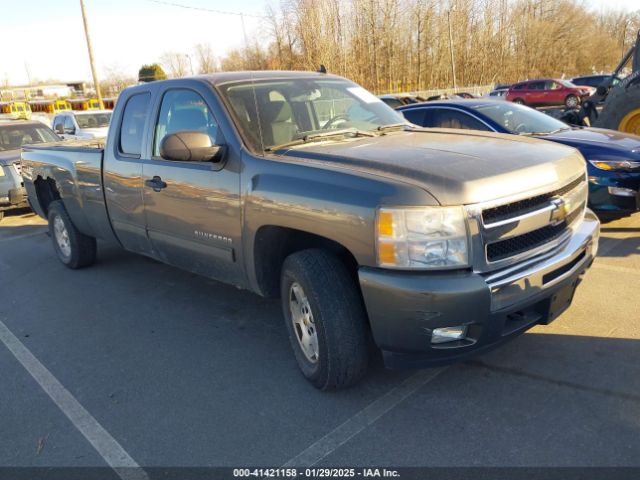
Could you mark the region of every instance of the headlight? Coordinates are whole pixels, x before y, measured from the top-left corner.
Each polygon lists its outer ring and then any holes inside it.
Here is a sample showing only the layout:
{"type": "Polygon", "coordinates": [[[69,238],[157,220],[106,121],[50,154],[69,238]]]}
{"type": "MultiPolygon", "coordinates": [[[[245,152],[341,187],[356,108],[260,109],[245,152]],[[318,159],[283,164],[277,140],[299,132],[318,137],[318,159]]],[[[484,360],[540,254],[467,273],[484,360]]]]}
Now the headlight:
{"type": "Polygon", "coordinates": [[[640,168],[640,161],[618,160],[589,160],[589,164],[590,163],[595,167],[602,170],[630,170],[640,168]]]}
{"type": "Polygon", "coordinates": [[[0,166],[0,177],[4,177],[5,175],[4,168],[1,164],[0,166]]]}
{"type": "Polygon", "coordinates": [[[431,269],[459,267],[468,266],[468,239],[464,211],[462,207],[418,207],[414,208],[380,208],[376,220],[377,244],[377,262],[380,267],[394,268],[431,269]]]}

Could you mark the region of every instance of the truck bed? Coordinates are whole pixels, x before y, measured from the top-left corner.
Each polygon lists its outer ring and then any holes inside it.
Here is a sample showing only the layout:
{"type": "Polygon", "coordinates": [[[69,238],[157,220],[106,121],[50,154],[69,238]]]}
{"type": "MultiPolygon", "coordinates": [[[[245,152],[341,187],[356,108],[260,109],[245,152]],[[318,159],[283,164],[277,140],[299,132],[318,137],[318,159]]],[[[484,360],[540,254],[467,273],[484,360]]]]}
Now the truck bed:
{"type": "Polygon", "coordinates": [[[88,151],[103,150],[106,142],[106,138],[101,138],[97,139],[75,139],[65,140],[61,142],[55,142],[43,143],[32,145],[25,145],[24,148],[30,150],[50,150],[73,151],[88,151]]]}
{"type": "MultiPolygon", "coordinates": [[[[86,140],[72,140],[23,146],[22,161],[24,182],[29,196],[36,195],[37,183],[49,179],[54,180],[61,199],[77,227],[84,233],[100,238],[111,238],[112,234],[107,213],[101,175],[105,139],[90,139],[86,140]]],[[[46,219],[47,213],[34,205],[36,212],[46,219]]]]}

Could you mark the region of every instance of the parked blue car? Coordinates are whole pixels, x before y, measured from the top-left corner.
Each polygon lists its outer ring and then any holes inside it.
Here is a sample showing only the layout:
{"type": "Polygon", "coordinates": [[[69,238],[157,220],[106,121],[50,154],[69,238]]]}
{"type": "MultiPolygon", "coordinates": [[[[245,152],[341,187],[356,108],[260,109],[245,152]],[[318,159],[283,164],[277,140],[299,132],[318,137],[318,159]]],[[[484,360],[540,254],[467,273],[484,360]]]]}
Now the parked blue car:
{"type": "Polygon", "coordinates": [[[640,209],[640,137],[611,130],[581,127],[572,127],[532,108],[512,103],[485,99],[483,100],[460,100],[431,102],[404,106],[397,109],[412,123],[425,127],[470,129],[531,136],[564,144],[578,149],[586,159],[589,179],[589,207],[603,216],[617,216],[632,213],[640,209]]]}

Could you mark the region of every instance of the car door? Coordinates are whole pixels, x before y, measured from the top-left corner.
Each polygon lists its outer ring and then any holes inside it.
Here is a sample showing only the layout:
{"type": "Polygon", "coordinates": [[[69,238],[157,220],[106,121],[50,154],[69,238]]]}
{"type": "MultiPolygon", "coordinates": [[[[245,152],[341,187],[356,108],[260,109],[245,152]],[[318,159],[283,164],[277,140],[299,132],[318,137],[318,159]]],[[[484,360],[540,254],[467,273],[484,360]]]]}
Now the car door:
{"type": "Polygon", "coordinates": [[[150,91],[141,91],[122,99],[124,107],[122,115],[117,113],[119,121],[118,129],[109,137],[108,148],[105,152],[103,175],[105,198],[112,226],[116,235],[123,246],[128,250],[151,256],[151,246],[147,236],[143,202],[142,153],[148,127],[151,96],[150,91]]]}
{"type": "Polygon", "coordinates": [[[242,270],[237,261],[237,254],[241,244],[239,184],[239,159],[216,162],[200,162],[168,160],[160,156],[161,141],[168,134],[185,131],[197,131],[207,133],[215,145],[224,145],[225,141],[208,102],[215,101],[211,92],[201,87],[187,88],[173,88],[165,91],[158,107],[149,158],[143,164],[145,216],[148,234],[155,256],[162,261],[202,275],[223,280],[228,283],[242,283],[242,270]]]}
{"type": "Polygon", "coordinates": [[[535,82],[530,82],[528,85],[528,99],[527,103],[532,104],[539,105],[545,103],[545,81],[537,81],[535,82]]]}

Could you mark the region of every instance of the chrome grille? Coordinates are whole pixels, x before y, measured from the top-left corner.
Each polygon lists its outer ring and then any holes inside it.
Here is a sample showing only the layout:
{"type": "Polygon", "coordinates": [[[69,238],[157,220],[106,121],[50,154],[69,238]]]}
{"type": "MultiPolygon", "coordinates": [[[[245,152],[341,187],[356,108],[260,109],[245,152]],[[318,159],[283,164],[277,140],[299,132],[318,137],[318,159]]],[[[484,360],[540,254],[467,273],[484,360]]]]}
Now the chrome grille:
{"type": "Polygon", "coordinates": [[[534,194],[527,198],[517,198],[510,202],[500,204],[495,202],[467,206],[472,236],[472,247],[475,251],[473,266],[475,271],[482,272],[495,271],[535,257],[542,256],[559,248],[567,242],[571,234],[571,226],[584,212],[586,207],[588,188],[585,174],[562,185],[557,186],[548,192],[534,194]]]}
{"type": "Polygon", "coordinates": [[[585,181],[584,177],[579,177],[570,183],[554,191],[504,205],[502,205],[487,209],[482,211],[482,219],[485,224],[495,222],[519,215],[525,214],[540,208],[549,202],[552,198],[562,196],[571,191],[585,181]]]}
{"type": "Polygon", "coordinates": [[[560,237],[573,222],[584,208],[584,203],[572,212],[560,223],[543,227],[521,235],[487,245],[486,257],[489,262],[493,262],[537,248],[560,237]]]}

